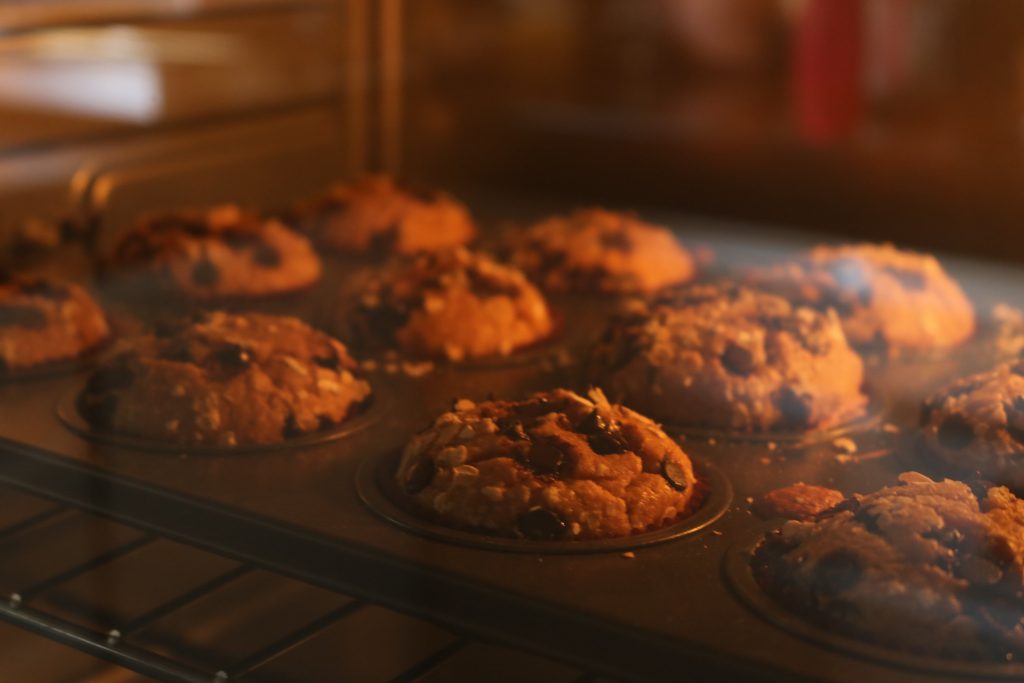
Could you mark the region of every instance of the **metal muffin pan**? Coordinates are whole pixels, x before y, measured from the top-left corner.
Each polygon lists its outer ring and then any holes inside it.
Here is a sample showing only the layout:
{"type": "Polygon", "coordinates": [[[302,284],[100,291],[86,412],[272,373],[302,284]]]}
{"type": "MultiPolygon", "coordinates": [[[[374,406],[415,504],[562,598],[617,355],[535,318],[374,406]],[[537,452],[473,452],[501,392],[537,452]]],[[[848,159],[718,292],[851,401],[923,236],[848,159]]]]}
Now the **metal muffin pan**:
{"type": "MultiPolygon", "coordinates": [[[[511,552],[414,533],[368,509],[358,491],[369,474],[457,398],[513,397],[560,385],[578,385],[576,368],[529,363],[491,366],[440,364],[421,378],[383,372],[368,373],[377,390],[393,396],[392,406],[373,423],[331,442],[255,451],[244,457],[151,457],[133,444],[99,442],[63,427],[54,408],[84,381],[82,372],[0,384],[0,479],[31,491],[123,519],[200,546],[257,563],[310,582],[414,613],[495,640],[538,652],[628,680],[807,680],[859,683],[866,679],[920,681],[965,680],[961,666],[926,671],[852,650],[823,646],[761,617],[736,595],[722,573],[728,547],[763,524],[749,513],[745,500],[798,480],[832,486],[851,494],[890,484],[905,467],[898,457],[841,458],[830,441],[781,444],[776,451],[757,441],[686,437],[683,450],[722,473],[735,493],[733,505],[698,532],[637,548],[631,558],[619,552],[553,553],[545,549],[511,552]]],[[[896,359],[869,367],[869,382],[885,403],[881,419],[911,430],[916,420],[915,400],[958,374],[963,364],[984,362],[965,349],[944,362],[923,364],[896,359]]],[[[992,297],[1011,298],[1023,281],[1014,271],[998,272],[968,263],[953,269],[984,312],[992,297]]],[[[602,331],[597,311],[609,309],[606,299],[566,297],[567,326],[574,335],[567,347],[579,362],[578,344],[602,331]]],[[[881,453],[900,448],[901,436],[864,424],[848,435],[881,453]]],[[[762,233],[713,226],[702,239],[714,246],[766,239],[762,233]]],[[[317,289],[307,310],[323,311],[324,288],[317,289]]],[[[987,678],[988,672],[970,667],[966,678],[987,678]]],[[[700,222],[688,221],[687,229],[700,231],[700,222]]],[[[339,282],[336,271],[326,281],[339,282]]]]}

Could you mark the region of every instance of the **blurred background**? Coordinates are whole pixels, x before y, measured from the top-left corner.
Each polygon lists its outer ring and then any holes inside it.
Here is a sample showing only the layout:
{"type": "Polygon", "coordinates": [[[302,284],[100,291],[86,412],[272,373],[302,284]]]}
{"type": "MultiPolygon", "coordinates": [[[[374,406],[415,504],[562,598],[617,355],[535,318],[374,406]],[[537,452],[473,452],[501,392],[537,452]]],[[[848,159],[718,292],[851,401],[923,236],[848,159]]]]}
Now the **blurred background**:
{"type": "MultiPolygon", "coordinates": [[[[8,231],[41,231],[37,221],[26,229],[19,197],[38,203],[41,183],[65,184],[68,168],[96,154],[172,132],[204,139],[192,149],[245,147],[236,131],[265,122],[269,127],[251,134],[263,142],[318,134],[336,173],[379,167],[468,193],[476,186],[555,194],[575,201],[663,207],[704,215],[800,226],[829,234],[878,239],[1015,260],[1024,258],[1022,183],[1024,179],[1024,3],[1002,0],[322,0],[318,2],[252,0],[17,0],[0,6],[0,186],[7,211],[8,231]],[[312,112],[324,119],[315,125],[298,115],[312,112]]],[[[67,211],[52,202],[51,223],[67,211]]]]}

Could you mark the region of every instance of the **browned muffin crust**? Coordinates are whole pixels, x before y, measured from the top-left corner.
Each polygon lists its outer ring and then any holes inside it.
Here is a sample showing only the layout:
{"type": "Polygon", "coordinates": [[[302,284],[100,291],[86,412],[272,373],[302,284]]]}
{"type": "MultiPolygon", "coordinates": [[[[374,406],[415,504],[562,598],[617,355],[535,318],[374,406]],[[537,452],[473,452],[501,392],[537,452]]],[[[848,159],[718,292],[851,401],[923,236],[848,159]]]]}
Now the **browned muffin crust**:
{"type": "Polygon", "coordinates": [[[518,401],[457,402],[453,411],[440,416],[430,428],[414,437],[405,449],[397,475],[397,482],[416,511],[445,525],[476,530],[495,535],[549,541],[622,537],[670,524],[689,512],[698,488],[690,459],[654,422],[628,409],[608,402],[598,389],[585,398],[562,388],[518,401]]]}
{"type": "Polygon", "coordinates": [[[1024,550],[1024,503],[1004,487],[979,487],[978,494],[962,482],[950,480],[935,482],[917,473],[901,474],[901,483],[865,496],[855,495],[809,521],[789,521],[776,531],[769,532],[753,558],[754,575],[765,591],[818,626],[888,647],[941,657],[1006,659],[1024,654],[1024,612],[1020,599],[1024,550]]]}
{"type": "Polygon", "coordinates": [[[341,343],[293,318],[255,314],[237,315],[209,311],[177,324],[160,326],[153,334],[127,341],[123,350],[91,374],[78,402],[79,413],[96,429],[171,444],[212,446],[273,444],[342,422],[365,404],[371,393],[369,384],[357,376],[357,365],[341,343]]]}
{"type": "Polygon", "coordinates": [[[777,518],[808,520],[842,502],[845,497],[839,490],[799,482],[792,485],[775,489],[763,495],[754,502],[753,509],[758,515],[766,519],[777,518]]]}
{"type": "Polygon", "coordinates": [[[325,247],[343,252],[362,253],[370,251],[389,254],[411,254],[421,251],[431,251],[465,245],[474,239],[477,231],[469,212],[463,204],[444,192],[412,189],[384,175],[368,175],[349,183],[336,183],[321,195],[302,202],[294,211],[298,226],[325,247]]]}
{"type": "Polygon", "coordinates": [[[98,347],[110,337],[108,323],[101,309],[87,292],[78,285],[26,276],[15,276],[0,272],[0,372],[31,368],[62,360],[74,359],[98,347]]]}
{"type": "Polygon", "coordinates": [[[732,285],[695,285],[668,294],[652,302],[638,304],[632,313],[616,318],[590,353],[589,376],[614,399],[672,425],[749,432],[792,432],[833,427],[863,414],[867,400],[862,391],[863,363],[847,344],[835,313],[793,306],[780,297],[732,285]]]}
{"type": "Polygon", "coordinates": [[[296,291],[312,286],[321,278],[321,264],[308,239],[277,222],[231,204],[204,210],[181,210],[152,215],[143,219],[117,244],[106,266],[111,275],[141,273],[152,287],[191,299],[205,301],[266,296],[296,291]]]}
{"type": "Polygon", "coordinates": [[[621,294],[651,294],[665,287],[687,282],[695,276],[695,262],[689,251],[681,245],[667,228],[644,222],[632,215],[594,208],[578,210],[568,215],[551,217],[510,235],[504,248],[510,262],[521,269],[548,291],[599,292],[621,294]]]}
{"type": "Polygon", "coordinates": [[[816,247],[800,259],[751,273],[751,281],[792,301],[821,309],[834,308],[839,314],[848,339],[855,347],[881,350],[891,354],[954,347],[971,337],[976,327],[973,307],[957,283],[949,277],[934,256],[898,249],[890,244],[864,244],[816,247]]]}
{"type": "Polygon", "coordinates": [[[1024,491],[1024,361],[1016,361],[956,381],[938,391],[924,402],[921,417],[922,452],[927,457],[960,472],[977,474],[995,483],[1005,485],[1016,491],[1024,491]]]}
{"type": "Polygon", "coordinates": [[[414,357],[440,357],[455,361],[490,356],[503,356],[546,339],[553,333],[554,325],[544,296],[518,270],[498,263],[485,255],[458,248],[399,259],[370,281],[353,316],[355,337],[368,347],[398,348],[414,357]]]}

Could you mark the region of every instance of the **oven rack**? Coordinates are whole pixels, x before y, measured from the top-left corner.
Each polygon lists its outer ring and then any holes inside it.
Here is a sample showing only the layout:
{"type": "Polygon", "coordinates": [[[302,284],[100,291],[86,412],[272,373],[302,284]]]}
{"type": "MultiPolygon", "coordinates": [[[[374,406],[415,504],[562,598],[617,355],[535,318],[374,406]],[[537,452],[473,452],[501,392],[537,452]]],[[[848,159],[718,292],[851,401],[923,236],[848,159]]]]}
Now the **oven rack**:
{"type": "Polygon", "coordinates": [[[597,683],[597,676],[540,657],[488,644],[368,602],[294,581],[257,567],[174,542],[165,537],[5,485],[0,487],[0,581],[0,620],[155,680],[177,683],[225,683],[232,681],[338,680],[457,683],[480,680],[539,680],[569,683],[597,683]],[[255,621],[261,624],[246,644],[244,629],[255,621]]]}

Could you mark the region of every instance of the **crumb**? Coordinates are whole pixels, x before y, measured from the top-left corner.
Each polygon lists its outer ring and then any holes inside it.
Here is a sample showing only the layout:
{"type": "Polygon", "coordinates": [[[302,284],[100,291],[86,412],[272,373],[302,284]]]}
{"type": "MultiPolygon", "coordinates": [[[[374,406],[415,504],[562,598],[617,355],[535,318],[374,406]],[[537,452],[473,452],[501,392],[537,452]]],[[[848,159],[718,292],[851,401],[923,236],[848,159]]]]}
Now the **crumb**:
{"type": "Polygon", "coordinates": [[[398,372],[399,368],[398,364],[395,362],[387,362],[384,366],[384,371],[389,374],[395,374],[398,372]]]}
{"type": "Polygon", "coordinates": [[[361,366],[364,370],[369,371],[373,371],[377,370],[378,366],[377,361],[371,359],[367,359],[362,362],[361,366]]]}
{"type": "Polygon", "coordinates": [[[725,534],[721,531],[716,529],[711,531],[712,535],[719,536],[719,537],[724,535],[725,534]]]}
{"type": "Polygon", "coordinates": [[[792,485],[775,489],[761,496],[753,507],[758,515],[766,519],[778,518],[804,520],[812,519],[818,514],[835,506],[844,500],[844,495],[838,490],[798,482],[792,485]]]}
{"type": "Polygon", "coordinates": [[[621,558],[622,557],[626,559],[634,559],[636,558],[636,554],[632,551],[626,551],[621,554],[621,558]]]}
{"type": "Polygon", "coordinates": [[[774,451],[776,450],[778,446],[777,446],[776,442],[772,441],[768,441],[770,442],[767,442],[766,446],[769,451],[774,451]]]}
{"type": "Polygon", "coordinates": [[[838,463],[842,464],[846,464],[857,461],[856,459],[850,455],[846,454],[837,454],[835,458],[838,463]]]}
{"type": "Polygon", "coordinates": [[[891,434],[899,433],[899,428],[894,424],[886,422],[888,423],[883,424],[881,428],[883,432],[891,434]]]}
{"type": "Polygon", "coordinates": [[[434,367],[434,363],[427,361],[417,362],[406,361],[402,363],[402,369],[405,374],[410,377],[415,378],[423,377],[433,371],[434,367]]]}
{"type": "Polygon", "coordinates": [[[711,437],[707,439],[707,443],[710,445],[717,445],[717,440],[713,437],[711,437]]]}
{"type": "Polygon", "coordinates": [[[832,443],[833,447],[842,453],[851,454],[856,453],[858,449],[856,442],[847,437],[841,437],[836,439],[832,443]]]}
{"type": "Polygon", "coordinates": [[[746,497],[746,502],[749,504],[753,504],[754,500],[755,499],[751,496],[747,496],[749,497],[746,497]]]}
{"type": "Polygon", "coordinates": [[[772,462],[771,458],[764,456],[759,459],[760,463],[763,465],[770,465],[772,462]]]}

